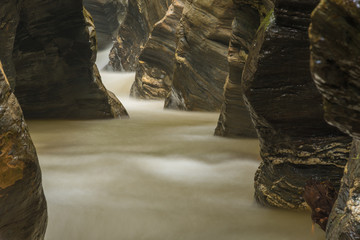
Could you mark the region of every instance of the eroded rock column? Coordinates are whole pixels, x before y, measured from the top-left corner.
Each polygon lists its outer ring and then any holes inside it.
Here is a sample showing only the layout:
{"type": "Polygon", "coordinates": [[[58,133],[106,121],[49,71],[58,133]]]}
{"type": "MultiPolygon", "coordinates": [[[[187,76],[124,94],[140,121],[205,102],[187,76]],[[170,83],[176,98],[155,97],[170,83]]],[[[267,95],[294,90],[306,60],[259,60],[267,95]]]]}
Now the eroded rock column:
{"type": "Polygon", "coordinates": [[[160,21],[156,23],[152,32],[140,55],[136,75],[135,81],[131,89],[131,96],[144,99],[165,99],[171,88],[175,64],[175,54],[177,39],[176,33],[180,19],[181,18],[185,0],[173,0],[172,4],[165,15],[160,21]]]}
{"type": "Polygon", "coordinates": [[[168,8],[171,4],[173,0],[128,0],[128,9],[124,20],[120,27],[116,40],[110,54],[110,62],[108,68],[115,71],[135,71],[138,63],[138,59],[142,49],[141,49],[145,44],[156,22],[163,18],[168,8]]]}
{"type": "Polygon", "coordinates": [[[327,227],[327,240],[337,239],[346,240],[360,239],[360,83],[360,68],[359,64],[360,48],[360,2],[347,0],[342,1],[330,0],[323,0],[316,9],[312,16],[312,24],[310,28],[311,50],[311,67],[314,80],[323,97],[325,113],[325,117],[328,122],[353,137],[353,143],[348,163],[345,169],[344,175],[338,199],[330,216],[327,227]]]}
{"type": "Polygon", "coordinates": [[[21,240],[43,240],[47,223],[47,213],[46,202],[41,183],[41,173],[35,149],[31,139],[19,105],[11,89],[0,62],[0,162],[0,239],[8,240],[12,239],[21,240]]]}
{"type": "Polygon", "coordinates": [[[256,174],[255,181],[255,196],[258,202],[264,205],[291,209],[306,208],[302,195],[306,182],[313,178],[320,180],[328,180],[338,188],[348,156],[351,139],[324,121],[321,97],[312,80],[309,67],[310,51],[307,31],[310,23],[310,14],[319,2],[315,0],[300,1],[296,0],[277,0],[273,10],[269,10],[267,15],[261,23],[256,35],[256,39],[250,51],[245,67],[242,80],[246,101],[260,138],[262,163],[256,174]]]}
{"type": "Polygon", "coordinates": [[[97,48],[95,28],[91,17],[83,7],[81,0],[64,1],[23,0],[21,5],[20,20],[17,28],[13,56],[16,72],[16,84],[15,93],[21,105],[26,118],[79,118],[83,119],[127,117],[125,109],[116,97],[103,86],[98,70],[95,64],[97,48]]]}
{"type": "Polygon", "coordinates": [[[188,0],[185,5],[179,27],[179,37],[175,56],[176,61],[171,91],[166,100],[165,105],[166,108],[194,111],[219,111],[223,101],[223,89],[228,71],[227,57],[229,41],[231,34],[231,24],[234,18],[233,4],[232,0],[196,0],[192,1],[188,0]]]}

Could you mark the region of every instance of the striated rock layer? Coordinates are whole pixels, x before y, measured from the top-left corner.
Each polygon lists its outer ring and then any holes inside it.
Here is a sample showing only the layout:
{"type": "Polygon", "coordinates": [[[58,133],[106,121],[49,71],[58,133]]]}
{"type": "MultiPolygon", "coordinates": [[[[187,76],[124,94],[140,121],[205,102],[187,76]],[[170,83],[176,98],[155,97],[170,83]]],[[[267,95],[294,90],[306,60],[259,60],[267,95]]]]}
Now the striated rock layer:
{"type": "MultiPolygon", "coordinates": [[[[42,0],[22,0],[19,14],[20,18],[17,28],[13,52],[13,56],[16,73],[16,82],[15,93],[22,107],[25,117],[30,118],[81,118],[85,119],[98,118],[109,118],[127,116],[126,111],[117,98],[103,86],[98,70],[95,64],[96,56],[96,33],[91,17],[83,8],[81,0],[64,1],[42,0]]],[[[5,49],[6,53],[12,49],[5,49]]],[[[13,25],[6,26],[10,29],[13,25]]]]}
{"type": "Polygon", "coordinates": [[[223,100],[223,88],[228,72],[227,55],[229,42],[231,34],[231,24],[234,18],[233,4],[232,0],[187,0],[183,11],[183,15],[180,22],[178,35],[179,38],[175,57],[176,61],[173,79],[173,85],[165,103],[166,108],[194,111],[219,111],[223,100]]]}
{"type": "Polygon", "coordinates": [[[44,238],[47,222],[47,213],[46,202],[41,183],[41,173],[35,149],[31,139],[19,105],[14,95],[11,91],[9,83],[4,73],[1,63],[0,64],[0,166],[0,239],[9,240],[7,239],[40,240],[44,238]]]}
{"type": "Polygon", "coordinates": [[[176,33],[179,22],[182,15],[185,0],[174,0],[163,19],[156,23],[152,32],[140,55],[136,75],[135,81],[131,89],[131,96],[146,99],[164,99],[170,91],[174,70],[175,58],[175,54],[177,39],[176,33]]]}
{"type": "Polygon", "coordinates": [[[122,22],[127,10],[127,0],[84,0],[83,2],[84,6],[90,13],[93,18],[96,29],[99,50],[103,50],[107,48],[111,44],[112,44],[117,32],[121,22],[122,22]]]}
{"type": "Polygon", "coordinates": [[[337,127],[344,132],[351,135],[354,139],[349,161],[346,167],[338,199],[331,214],[327,227],[327,239],[342,239],[347,240],[360,239],[360,127],[360,83],[359,85],[360,73],[359,59],[360,53],[360,2],[347,0],[342,1],[330,0],[323,0],[314,12],[312,18],[312,24],[310,28],[311,50],[311,68],[315,82],[323,97],[326,120],[331,124],[337,127]]]}
{"type": "Polygon", "coordinates": [[[264,205],[291,209],[306,208],[302,196],[306,182],[314,177],[317,181],[328,180],[338,189],[348,155],[351,139],[324,121],[321,97],[312,80],[309,68],[309,41],[307,31],[310,21],[310,14],[317,4],[317,0],[300,1],[296,0],[277,0],[273,10],[269,9],[267,16],[263,19],[257,32],[255,41],[250,50],[243,74],[242,84],[244,89],[245,101],[249,108],[260,139],[262,163],[255,176],[255,196],[258,202],[264,205]]]}
{"type": "Polygon", "coordinates": [[[168,8],[171,4],[172,0],[128,0],[128,9],[124,20],[120,27],[116,40],[109,56],[110,58],[109,68],[115,71],[136,71],[139,56],[142,48],[146,42],[156,22],[163,18],[168,8]]]}
{"type": "Polygon", "coordinates": [[[250,4],[248,1],[238,0],[234,0],[235,11],[235,18],[232,24],[232,35],[230,41],[228,56],[229,68],[229,73],[226,80],[225,86],[224,99],[217,127],[215,131],[215,135],[230,137],[258,137],[250,117],[249,111],[245,105],[243,98],[243,91],[241,87],[242,78],[242,74],[248,55],[250,49],[263,14],[259,12],[256,6],[257,2],[253,0],[250,4]]]}

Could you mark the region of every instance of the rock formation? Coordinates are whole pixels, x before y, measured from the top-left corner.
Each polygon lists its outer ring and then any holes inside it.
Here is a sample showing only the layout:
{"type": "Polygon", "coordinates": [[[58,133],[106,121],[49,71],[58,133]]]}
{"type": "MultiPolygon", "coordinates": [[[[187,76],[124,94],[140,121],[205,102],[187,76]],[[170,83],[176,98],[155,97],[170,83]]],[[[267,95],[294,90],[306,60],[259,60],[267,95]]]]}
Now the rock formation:
{"type": "Polygon", "coordinates": [[[219,111],[223,100],[223,87],[228,73],[227,56],[229,42],[231,34],[231,24],[234,18],[233,4],[232,0],[200,0],[194,1],[188,0],[185,5],[179,27],[179,38],[175,57],[176,61],[173,79],[173,85],[165,103],[166,108],[196,111],[219,111]]]}
{"type": "Polygon", "coordinates": [[[182,13],[184,6],[184,0],[173,0],[172,4],[169,8],[163,19],[156,23],[152,32],[140,55],[136,75],[135,81],[131,89],[131,96],[146,99],[165,99],[170,90],[172,82],[172,77],[174,72],[175,54],[177,39],[176,32],[182,13]]]}
{"type": "Polygon", "coordinates": [[[110,54],[110,68],[115,71],[136,71],[139,56],[142,48],[146,42],[156,22],[162,19],[171,3],[173,0],[128,0],[128,9],[124,20],[120,27],[116,40],[110,54]]]}
{"type": "Polygon", "coordinates": [[[310,14],[317,4],[318,0],[277,0],[273,10],[269,9],[267,15],[262,21],[256,35],[256,39],[250,50],[243,73],[242,86],[244,90],[245,101],[249,108],[260,139],[262,163],[255,176],[255,196],[258,202],[264,205],[285,208],[306,208],[302,195],[306,182],[312,178],[321,181],[330,181],[335,188],[339,188],[344,166],[348,157],[349,146],[351,139],[324,121],[321,97],[312,80],[309,67],[309,41],[307,31],[310,21],[310,14]]]}
{"type": "Polygon", "coordinates": [[[257,137],[257,134],[252,123],[249,112],[243,100],[243,92],[241,87],[242,75],[243,70],[246,60],[257,30],[260,24],[261,12],[260,14],[256,7],[257,1],[250,2],[250,4],[241,0],[234,0],[235,11],[235,18],[232,24],[232,36],[231,36],[228,56],[229,68],[229,73],[226,80],[224,96],[224,102],[222,106],[220,115],[217,127],[215,131],[215,135],[230,137],[257,137]]]}
{"type": "Polygon", "coordinates": [[[11,89],[0,62],[0,161],[0,239],[8,240],[12,239],[43,240],[47,223],[47,217],[46,202],[41,183],[41,173],[35,149],[28,132],[26,124],[22,115],[21,109],[11,89]]]}
{"type": "Polygon", "coordinates": [[[83,3],[85,7],[90,13],[93,18],[96,29],[99,50],[103,50],[113,43],[113,39],[115,39],[119,26],[125,16],[127,9],[127,0],[84,0],[83,3]]]}
{"type": "Polygon", "coordinates": [[[311,52],[311,68],[315,82],[323,97],[325,113],[325,117],[328,122],[353,137],[353,144],[348,163],[345,170],[338,199],[332,212],[327,227],[327,239],[336,239],[347,240],[360,239],[360,127],[360,87],[359,83],[360,75],[359,59],[360,53],[360,2],[347,0],[342,1],[328,0],[323,0],[314,12],[312,18],[312,25],[310,28],[311,52]]]}
{"type": "Polygon", "coordinates": [[[12,28],[17,26],[16,36],[10,35],[9,39],[15,38],[14,49],[1,45],[0,49],[5,48],[5,58],[12,52],[16,74],[16,81],[15,94],[21,104],[25,117],[30,118],[81,118],[85,119],[100,118],[109,118],[127,116],[125,109],[114,95],[103,86],[95,61],[97,52],[95,30],[91,17],[83,8],[81,0],[63,1],[23,0],[18,8],[19,12],[13,11],[10,15],[19,16],[19,21],[6,26],[11,34],[15,32],[12,28]]]}

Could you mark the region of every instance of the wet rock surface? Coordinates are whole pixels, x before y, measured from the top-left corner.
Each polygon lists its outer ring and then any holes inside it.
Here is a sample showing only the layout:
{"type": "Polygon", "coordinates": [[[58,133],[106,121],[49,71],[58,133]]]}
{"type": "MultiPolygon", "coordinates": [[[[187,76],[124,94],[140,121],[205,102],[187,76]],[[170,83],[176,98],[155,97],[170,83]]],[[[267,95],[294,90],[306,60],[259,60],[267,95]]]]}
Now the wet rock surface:
{"type": "Polygon", "coordinates": [[[156,23],[152,32],[140,55],[136,74],[136,78],[131,90],[131,96],[144,99],[164,99],[170,91],[174,69],[177,38],[176,34],[180,19],[181,18],[185,0],[174,0],[163,19],[156,23]]]}
{"type": "Polygon", "coordinates": [[[98,49],[103,50],[107,48],[111,44],[113,44],[113,40],[115,39],[118,29],[125,16],[127,9],[127,0],[84,0],[83,3],[86,10],[90,12],[95,24],[98,43],[98,49]]]}
{"type": "Polygon", "coordinates": [[[219,111],[223,100],[223,89],[228,71],[227,55],[229,42],[231,34],[231,25],[234,18],[233,4],[232,0],[202,0],[192,1],[188,0],[185,5],[179,27],[177,48],[175,56],[176,61],[173,79],[173,85],[165,103],[165,108],[193,111],[219,111]]]}
{"type": "Polygon", "coordinates": [[[135,71],[138,63],[138,59],[142,49],[141,49],[145,44],[156,22],[163,18],[173,0],[128,0],[128,5],[127,12],[121,25],[117,35],[116,40],[109,56],[110,62],[106,68],[115,71],[135,71]]]}
{"type": "Polygon", "coordinates": [[[41,173],[35,149],[28,132],[27,126],[24,120],[21,109],[11,89],[0,62],[0,167],[0,239],[13,239],[40,240],[44,239],[47,222],[47,213],[46,202],[41,183],[41,173]]]}
{"type": "MultiPolygon", "coordinates": [[[[329,180],[338,190],[348,155],[351,139],[324,121],[321,97],[312,80],[309,67],[309,41],[307,31],[310,21],[310,14],[319,1],[313,0],[304,1],[288,0],[277,0],[273,10],[269,8],[256,34],[256,39],[251,49],[244,69],[242,83],[245,95],[245,101],[249,108],[260,139],[262,163],[255,176],[255,197],[260,204],[269,206],[294,209],[307,207],[302,196],[305,184],[310,179],[315,177],[319,181],[329,180]]],[[[259,9],[264,9],[261,5],[259,9]]]]}
{"type": "Polygon", "coordinates": [[[360,75],[359,61],[360,50],[359,46],[360,40],[359,34],[360,30],[360,10],[359,1],[340,1],[324,0],[319,5],[314,12],[312,18],[312,24],[309,31],[311,43],[311,68],[315,82],[323,97],[325,113],[325,117],[328,122],[354,138],[350,157],[344,173],[338,199],[331,214],[327,228],[327,239],[342,239],[347,240],[360,239],[360,155],[360,131],[359,127],[360,107],[359,81],[360,75]]]}
{"type": "Polygon", "coordinates": [[[224,102],[222,106],[220,115],[217,127],[215,131],[215,135],[230,137],[258,137],[250,117],[249,111],[245,105],[243,98],[243,91],[241,87],[242,74],[249,51],[257,30],[260,24],[261,14],[255,6],[256,2],[249,3],[241,0],[238,0],[234,2],[235,14],[235,18],[232,24],[232,36],[231,36],[228,56],[229,68],[229,72],[224,89],[224,102]]]}
{"type": "Polygon", "coordinates": [[[30,118],[78,118],[85,119],[123,117],[127,116],[125,109],[116,97],[103,86],[99,73],[95,64],[97,49],[95,28],[91,18],[87,11],[83,10],[82,1],[37,1],[23,0],[19,12],[20,19],[18,23],[13,52],[13,60],[16,72],[16,82],[15,93],[22,107],[25,117],[30,118]]]}

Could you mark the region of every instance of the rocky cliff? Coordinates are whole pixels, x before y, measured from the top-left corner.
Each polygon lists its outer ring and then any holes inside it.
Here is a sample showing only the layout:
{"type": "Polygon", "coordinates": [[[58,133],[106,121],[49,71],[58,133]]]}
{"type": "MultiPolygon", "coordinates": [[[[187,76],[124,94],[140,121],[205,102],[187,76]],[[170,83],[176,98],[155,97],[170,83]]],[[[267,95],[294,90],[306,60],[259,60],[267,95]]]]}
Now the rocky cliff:
{"type": "Polygon", "coordinates": [[[128,2],[125,0],[84,0],[83,2],[84,6],[90,13],[93,18],[96,29],[98,44],[98,49],[102,50],[106,49],[109,45],[113,44],[113,40],[115,39],[118,29],[125,16],[127,10],[127,6],[128,2]]]}
{"type": "Polygon", "coordinates": [[[44,238],[47,221],[47,215],[46,202],[41,183],[41,173],[35,149],[31,139],[19,105],[11,89],[0,62],[0,162],[0,239],[8,240],[9,239],[40,240],[44,238]]]}
{"type": "Polygon", "coordinates": [[[173,0],[172,4],[169,8],[163,19],[156,23],[152,32],[140,55],[136,75],[135,81],[131,89],[131,96],[146,99],[165,99],[170,90],[174,69],[177,38],[176,34],[178,25],[181,18],[185,0],[173,0]]]}
{"type": "Polygon", "coordinates": [[[325,113],[325,117],[327,121],[353,137],[353,143],[349,161],[346,167],[338,199],[332,212],[327,227],[327,239],[342,239],[347,240],[360,239],[360,145],[360,109],[360,87],[359,83],[360,75],[359,59],[360,53],[360,8],[359,1],[354,1],[346,0],[342,1],[328,0],[323,0],[314,12],[312,18],[312,24],[310,29],[311,49],[311,68],[315,82],[323,97],[325,113]]]}
{"type": "Polygon", "coordinates": [[[156,22],[163,18],[173,0],[128,0],[128,5],[127,12],[118,32],[116,40],[110,54],[110,61],[109,68],[115,71],[136,71],[139,56],[141,52],[141,49],[145,44],[156,22]]]}
{"type": "Polygon", "coordinates": [[[11,34],[7,37],[11,40],[15,37],[14,48],[2,45],[0,47],[4,53],[5,58],[12,53],[14,67],[16,74],[10,71],[10,75],[15,79],[15,93],[22,107],[25,117],[30,118],[81,118],[85,119],[96,118],[109,118],[127,116],[125,109],[114,95],[105,89],[95,63],[97,50],[95,29],[90,15],[83,8],[81,0],[63,1],[23,0],[17,8],[13,6],[14,11],[5,13],[15,18],[5,27],[11,34]],[[12,22],[18,19],[17,23],[12,22]],[[12,28],[17,27],[16,31],[12,28]]]}
{"type": "MultiPolygon", "coordinates": [[[[241,0],[234,0],[235,18],[232,24],[232,35],[230,41],[228,56],[229,70],[224,89],[224,102],[222,105],[221,112],[216,130],[215,131],[215,135],[230,137],[258,137],[250,117],[249,111],[245,105],[243,98],[243,91],[241,86],[242,78],[242,74],[248,55],[250,49],[261,20],[264,18],[264,13],[261,13],[255,5],[260,3],[255,1],[249,2],[241,0]]],[[[272,4],[269,0],[268,4],[272,4]]],[[[265,6],[265,8],[269,8],[269,6],[265,6]]]]}
{"type": "MultiPolygon", "coordinates": [[[[258,202],[264,205],[286,208],[304,208],[305,204],[302,195],[306,182],[313,178],[320,180],[330,180],[338,189],[348,155],[351,139],[324,121],[321,97],[312,80],[309,67],[309,41],[307,31],[310,21],[310,14],[317,4],[317,0],[300,1],[296,0],[277,0],[274,9],[269,9],[266,16],[262,21],[256,35],[254,44],[250,48],[243,74],[242,85],[245,96],[245,101],[249,108],[260,139],[262,163],[256,174],[255,181],[255,196],[258,202]]],[[[260,10],[265,8],[259,6],[260,10]]]]}
{"type": "Polygon", "coordinates": [[[179,27],[178,38],[179,36],[175,57],[176,60],[173,78],[173,85],[165,103],[166,108],[196,111],[219,111],[223,100],[223,89],[228,71],[227,58],[228,47],[231,34],[231,24],[234,18],[233,4],[232,0],[200,0],[192,1],[188,0],[185,5],[179,27]]]}

